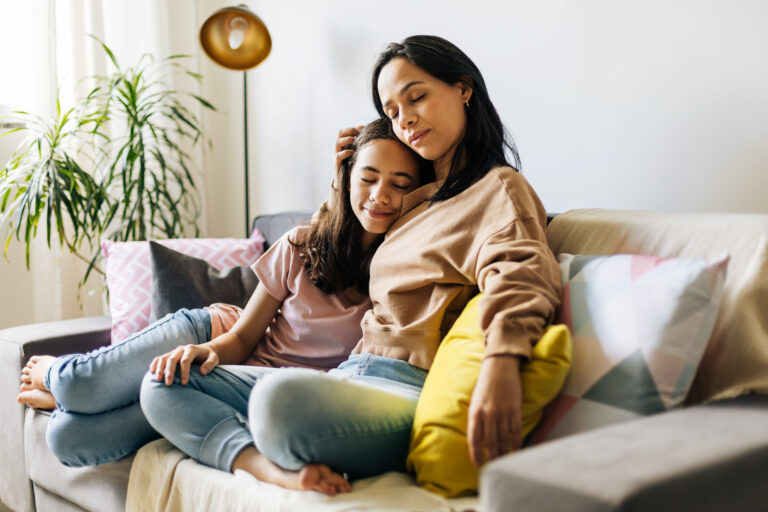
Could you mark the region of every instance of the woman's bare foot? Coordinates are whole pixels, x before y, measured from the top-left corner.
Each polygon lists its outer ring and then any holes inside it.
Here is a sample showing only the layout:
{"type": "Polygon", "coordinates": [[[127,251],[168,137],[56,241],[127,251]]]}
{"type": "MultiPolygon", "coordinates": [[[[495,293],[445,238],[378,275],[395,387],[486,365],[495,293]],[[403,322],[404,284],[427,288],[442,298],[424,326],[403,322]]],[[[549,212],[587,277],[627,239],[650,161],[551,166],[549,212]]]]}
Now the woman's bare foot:
{"type": "Polygon", "coordinates": [[[56,358],[52,356],[44,355],[42,356],[32,356],[26,365],[22,370],[21,381],[22,381],[21,390],[24,391],[36,390],[47,391],[43,383],[43,378],[46,373],[56,358]]]}
{"type": "Polygon", "coordinates": [[[348,481],[342,476],[334,472],[327,466],[323,464],[310,464],[298,471],[288,471],[278,466],[260,453],[253,447],[248,447],[239,454],[235,460],[232,469],[242,469],[264,482],[272,483],[285,488],[301,490],[314,490],[327,495],[333,496],[339,493],[352,491],[348,481]]]}
{"type": "Polygon", "coordinates": [[[18,403],[27,405],[34,408],[40,409],[53,410],[56,406],[54,397],[48,390],[31,389],[22,391],[17,397],[17,401],[18,403]]]}

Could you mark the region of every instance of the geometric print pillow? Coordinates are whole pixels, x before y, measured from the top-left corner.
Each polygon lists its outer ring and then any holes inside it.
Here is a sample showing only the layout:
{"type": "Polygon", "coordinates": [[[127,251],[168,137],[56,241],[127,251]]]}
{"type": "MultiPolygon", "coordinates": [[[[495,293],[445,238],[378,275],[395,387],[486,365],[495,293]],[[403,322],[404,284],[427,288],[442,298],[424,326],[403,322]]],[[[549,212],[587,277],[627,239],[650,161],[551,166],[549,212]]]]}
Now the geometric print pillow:
{"type": "Polygon", "coordinates": [[[641,255],[579,255],[561,254],[559,258],[563,295],[559,321],[567,325],[572,332],[572,367],[561,392],[548,406],[529,442],[536,443],[667,410],[682,403],[690,387],[712,331],[723,290],[729,256],[724,256],[713,261],[691,258],[659,258],[641,255]]]}
{"type": "MultiPolygon", "coordinates": [[[[115,344],[150,325],[152,288],[152,277],[150,251],[148,242],[118,242],[103,240],[101,246],[105,262],[105,271],[109,297],[109,307],[112,324],[111,335],[111,343],[115,344]]],[[[250,266],[263,252],[264,238],[258,230],[254,231],[249,239],[225,238],[161,239],[158,243],[177,251],[204,260],[218,270],[239,266],[250,266]]]]}

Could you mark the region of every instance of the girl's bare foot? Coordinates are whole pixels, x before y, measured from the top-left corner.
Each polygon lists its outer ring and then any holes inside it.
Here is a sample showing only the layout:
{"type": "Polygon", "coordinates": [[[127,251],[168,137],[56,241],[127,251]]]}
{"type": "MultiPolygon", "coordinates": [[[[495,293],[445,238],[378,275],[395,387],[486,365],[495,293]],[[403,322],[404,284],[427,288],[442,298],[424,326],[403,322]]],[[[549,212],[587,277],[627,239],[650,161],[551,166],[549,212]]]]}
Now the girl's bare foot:
{"type": "Polygon", "coordinates": [[[264,482],[272,483],[285,488],[301,490],[314,490],[327,495],[333,496],[339,493],[352,491],[348,481],[342,476],[334,472],[327,466],[323,464],[310,464],[298,471],[289,471],[280,467],[265,457],[254,447],[248,447],[239,454],[235,460],[232,469],[242,469],[264,482]]]}
{"type": "Polygon", "coordinates": [[[52,356],[44,355],[42,356],[32,356],[26,365],[22,370],[21,381],[22,381],[21,390],[24,391],[36,390],[47,391],[43,383],[43,378],[46,373],[56,358],[52,356]]]}
{"type": "Polygon", "coordinates": [[[17,401],[18,403],[27,405],[34,408],[40,409],[53,410],[56,406],[54,397],[48,390],[31,389],[22,391],[17,397],[17,401]]]}

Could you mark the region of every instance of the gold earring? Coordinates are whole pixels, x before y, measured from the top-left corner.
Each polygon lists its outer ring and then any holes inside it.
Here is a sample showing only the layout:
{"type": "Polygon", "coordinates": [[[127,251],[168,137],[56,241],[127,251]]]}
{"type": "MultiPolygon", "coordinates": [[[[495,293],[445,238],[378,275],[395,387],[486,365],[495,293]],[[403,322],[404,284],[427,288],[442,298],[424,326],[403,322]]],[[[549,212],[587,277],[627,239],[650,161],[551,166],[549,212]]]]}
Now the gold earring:
{"type": "Polygon", "coordinates": [[[465,100],[465,104],[467,109],[469,109],[469,104],[468,100],[465,100]]]}

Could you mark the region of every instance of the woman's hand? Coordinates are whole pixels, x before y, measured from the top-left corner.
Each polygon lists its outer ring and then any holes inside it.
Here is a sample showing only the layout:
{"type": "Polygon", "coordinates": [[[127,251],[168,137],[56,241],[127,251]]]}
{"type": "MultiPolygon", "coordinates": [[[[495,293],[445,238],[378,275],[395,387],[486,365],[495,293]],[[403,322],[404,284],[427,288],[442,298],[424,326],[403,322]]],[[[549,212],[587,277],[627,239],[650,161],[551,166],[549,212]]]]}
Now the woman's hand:
{"type": "Polygon", "coordinates": [[[342,162],[353,154],[352,150],[346,148],[352,144],[359,133],[363,126],[345,128],[339,131],[335,146],[336,154],[336,169],[339,170],[342,162]]]}
{"type": "Polygon", "coordinates": [[[182,345],[171,351],[158,357],[154,358],[150,365],[150,372],[154,373],[157,381],[164,380],[166,385],[172,384],[177,367],[179,368],[181,385],[186,385],[189,379],[190,367],[193,362],[201,362],[200,372],[203,376],[211,371],[219,362],[219,355],[209,346],[205,344],[201,345],[182,345]]]}
{"type": "Polygon", "coordinates": [[[468,414],[468,429],[467,434],[471,459],[476,466],[481,466],[486,459],[491,460],[507,453],[510,449],[510,441],[513,449],[518,450],[522,444],[522,421],[521,417],[522,395],[519,358],[514,356],[496,356],[487,358],[483,361],[481,369],[470,403],[468,414]]]}

